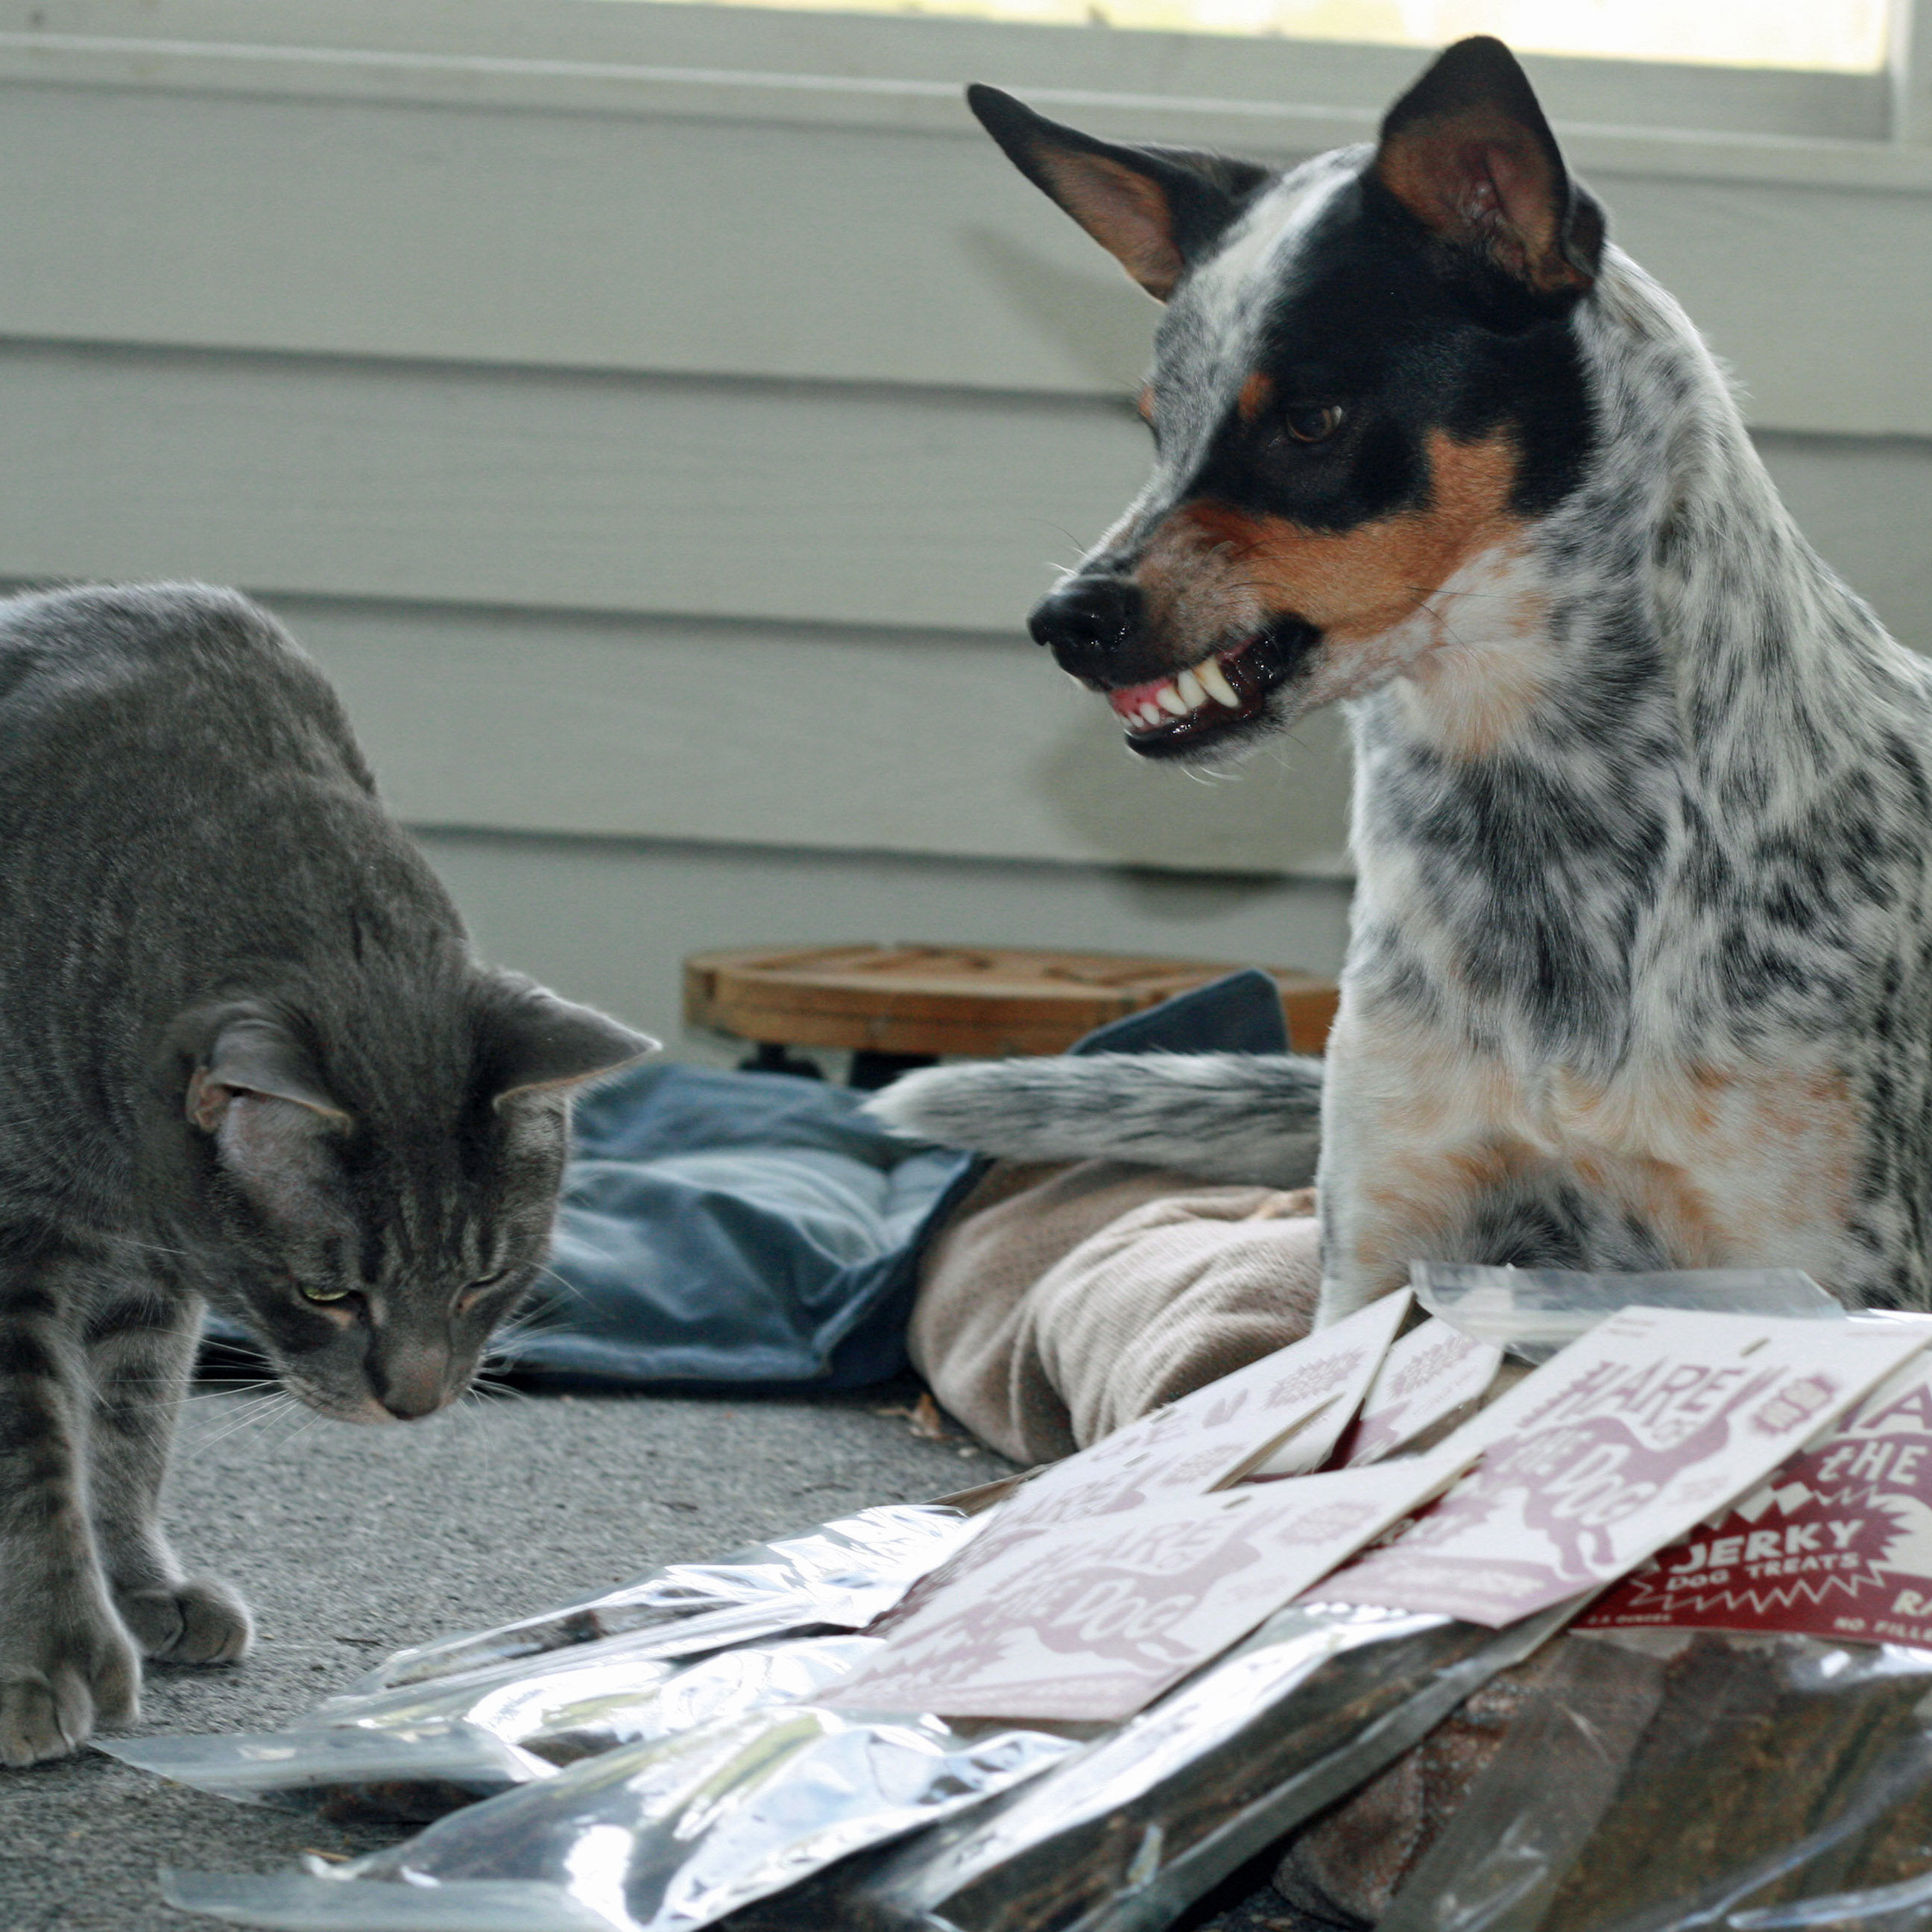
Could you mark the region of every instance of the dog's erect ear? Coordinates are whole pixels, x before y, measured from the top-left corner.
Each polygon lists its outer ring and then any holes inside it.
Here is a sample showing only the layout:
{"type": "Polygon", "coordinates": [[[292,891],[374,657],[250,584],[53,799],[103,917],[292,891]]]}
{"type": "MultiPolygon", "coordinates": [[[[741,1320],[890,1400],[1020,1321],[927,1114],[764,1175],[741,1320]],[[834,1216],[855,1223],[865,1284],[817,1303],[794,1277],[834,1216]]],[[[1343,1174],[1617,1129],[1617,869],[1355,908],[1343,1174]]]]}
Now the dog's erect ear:
{"type": "Polygon", "coordinates": [[[1527,77],[1509,50],[1495,38],[1476,36],[1450,46],[1390,110],[1384,122],[1375,169],[1383,184],[1430,233],[1478,255],[1542,294],[1583,292],[1595,281],[1604,236],[1603,212],[1592,197],[1573,184],[1527,77]]]}
{"type": "Polygon", "coordinates": [[[1046,119],[996,88],[975,84],[966,90],[970,109],[1016,166],[1120,262],[1131,278],[1157,299],[1166,302],[1187,265],[1210,248],[1255,190],[1276,178],[1266,167],[1187,150],[1114,146],[1046,119]]]}

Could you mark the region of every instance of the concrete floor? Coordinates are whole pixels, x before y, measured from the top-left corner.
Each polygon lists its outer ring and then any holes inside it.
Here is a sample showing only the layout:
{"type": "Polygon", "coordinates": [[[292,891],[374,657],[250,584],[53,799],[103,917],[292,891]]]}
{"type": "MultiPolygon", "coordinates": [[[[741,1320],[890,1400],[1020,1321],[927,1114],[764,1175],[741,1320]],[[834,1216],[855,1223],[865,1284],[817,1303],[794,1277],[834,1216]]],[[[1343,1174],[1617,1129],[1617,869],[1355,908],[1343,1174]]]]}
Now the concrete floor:
{"type": "MultiPolygon", "coordinates": [[[[218,1388],[196,1397],[185,1425],[171,1491],[172,1532],[185,1559],[229,1577],[255,1606],[260,1636],[249,1658],[231,1669],[149,1670],[141,1730],[190,1732],[272,1728],[353,1680],[391,1650],[440,1634],[488,1625],[620,1582],[667,1561],[706,1558],[874,1503],[922,1499],[992,1479],[1010,1466],[961,1438],[940,1444],[914,1436],[905,1418],[873,1412],[909,1400],[902,1388],[818,1401],[536,1396],[476,1400],[424,1424],[386,1429],[345,1427],[286,1407],[260,1414],[248,1395],[218,1388]]],[[[359,1852],[381,1839],[191,1792],[92,1754],[56,1765],[0,1774],[0,1927],[5,1932],[124,1932],[213,1924],[170,1912],[154,1886],[158,1866],[250,1872],[286,1868],[303,1850],[359,1852]]]]}

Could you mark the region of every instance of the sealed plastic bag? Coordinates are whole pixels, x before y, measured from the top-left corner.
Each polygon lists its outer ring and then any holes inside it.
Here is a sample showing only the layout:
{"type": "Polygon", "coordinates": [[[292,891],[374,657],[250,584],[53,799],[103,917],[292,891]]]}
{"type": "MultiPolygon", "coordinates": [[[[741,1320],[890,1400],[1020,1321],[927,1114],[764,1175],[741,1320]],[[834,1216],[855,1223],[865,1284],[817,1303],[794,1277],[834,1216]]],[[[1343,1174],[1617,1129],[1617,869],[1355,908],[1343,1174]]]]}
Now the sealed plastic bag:
{"type": "Polygon", "coordinates": [[[977,1526],[962,1510],[938,1503],[876,1507],[800,1534],[741,1552],[716,1564],[673,1564],[610,1592],[481,1633],[464,1634],[398,1652],[346,1694],[352,1696],[440,1679],[629,1632],[675,1625],[675,1640],[685,1655],[817,1626],[856,1630],[896,1603],[911,1584],[965,1542],[977,1526]]]}
{"type": "Polygon", "coordinates": [[[434,1724],[461,1724],[557,1767],[626,1744],[650,1742],[767,1706],[804,1702],[842,1680],[880,1648],[880,1640],[850,1634],[740,1646],[691,1661],[662,1657],[646,1632],[588,1645],[550,1659],[529,1660],[450,1680],[328,1701],[314,1714],[310,1724],[392,1732],[415,1732],[434,1724]]]}
{"type": "Polygon", "coordinates": [[[424,1822],[507,1789],[552,1774],[552,1766],[495,1736],[462,1722],[431,1721],[378,1732],[334,1730],[95,1740],[96,1748],[140,1768],[214,1794],[284,1810],[311,1812],[340,1822],[424,1822]]]}
{"type": "Polygon", "coordinates": [[[256,1926],[358,1928],[367,1932],[410,1932],[421,1927],[467,1925],[466,1899],[495,1932],[544,1932],[589,1923],[634,1932],[676,1932],[706,1925],[847,1856],[949,1816],[1034,1776],[1079,1748],[1066,1736],[991,1724],[950,1726],[934,1717],[875,1718],[800,1706],[752,1713],[653,1743],[610,1752],[446,1818],[406,1844],[342,1866],[268,1880],[168,1874],[163,1886],[170,1904],[256,1926]]]}
{"type": "Polygon", "coordinates": [[[1435,1816],[1401,1816],[1368,1786],[1290,1846],[1276,1885],[1303,1910],[1339,1924],[1375,1921],[1380,1932],[1757,1932],[1803,1925],[1897,1932],[1932,1919],[1932,1654],[1791,1634],[1618,1631],[1574,1634],[1560,1640],[1480,1762],[1430,1794],[1435,1816]]]}
{"type": "Polygon", "coordinates": [[[590,1755],[679,1735],[754,1709],[805,1701],[841,1680],[879,1647],[878,1640],[837,1631],[878,1613],[962,1545],[978,1526],[966,1513],[1005,1493],[1005,1482],[939,1504],[878,1508],[712,1565],[672,1565],[606,1597],[490,1630],[401,1652],[283,1733],[148,1738],[102,1744],[128,1762],[214,1795],[367,1822],[424,1822],[590,1755]],[[600,1637],[598,1628],[634,1618],[636,1627],[600,1637]],[[760,1642],[772,1629],[815,1634],[760,1642]]]}
{"type": "Polygon", "coordinates": [[[733,1932],[812,1932],[827,1924],[868,1932],[1153,1932],[1271,1841],[1345,1794],[1414,1743],[1490,1676],[1540,1647],[1569,1612],[1554,1610],[1499,1633],[1429,1615],[1318,1604],[1282,1610],[1240,1648],[1151,1708],[1027,1786],[874,1859],[856,1862],[735,1918],[733,1932]]]}
{"type": "Polygon", "coordinates": [[[1533,1364],[1541,1364],[1623,1307],[1636,1306],[1715,1313],[1750,1314],[1791,1318],[1844,1319],[1846,1310],[1806,1274],[1792,1269],[1747,1268],[1622,1274],[1598,1274],[1418,1261],[1411,1265],[1412,1283],[1421,1306],[1464,1333],[1533,1364]]]}
{"type": "Polygon", "coordinates": [[[213,1795],[360,1822],[426,1823],[589,1756],[684,1733],[769,1707],[803,1702],[843,1678],[880,1648],[880,1640],[852,1635],[808,1638],[725,1651],[690,1664],[629,1655],[637,1634],[563,1653],[555,1663],[532,1659],[444,1682],[332,1701],[307,1723],[279,1733],[172,1736],[100,1741],[99,1748],[138,1767],[213,1795]]]}

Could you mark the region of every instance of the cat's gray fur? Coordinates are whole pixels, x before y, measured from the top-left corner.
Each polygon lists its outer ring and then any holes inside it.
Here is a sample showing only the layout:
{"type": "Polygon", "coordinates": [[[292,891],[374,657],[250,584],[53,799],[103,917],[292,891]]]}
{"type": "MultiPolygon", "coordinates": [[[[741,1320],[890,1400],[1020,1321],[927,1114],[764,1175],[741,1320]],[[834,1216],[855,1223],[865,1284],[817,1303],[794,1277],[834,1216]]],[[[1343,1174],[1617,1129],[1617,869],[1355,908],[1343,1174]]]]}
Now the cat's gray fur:
{"type": "Polygon", "coordinates": [[[572,1088],[649,1049],[651,1042],[520,979],[478,965],[450,898],[384,807],[330,686],[266,614],[236,593],[191,585],[63,591],[0,604],[0,1764],[59,1756],[136,1712],[141,1654],[192,1664],[238,1658],[250,1640],[247,1610],[220,1582],[187,1576],[160,1532],[158,1500],[204,1305],[244,1325],[292,1391],[326,1414],[374,1422],[431,1413],[467,1386],[488,1334],[526,1292],[544,1258],[565,1158],[572,1088]]]}

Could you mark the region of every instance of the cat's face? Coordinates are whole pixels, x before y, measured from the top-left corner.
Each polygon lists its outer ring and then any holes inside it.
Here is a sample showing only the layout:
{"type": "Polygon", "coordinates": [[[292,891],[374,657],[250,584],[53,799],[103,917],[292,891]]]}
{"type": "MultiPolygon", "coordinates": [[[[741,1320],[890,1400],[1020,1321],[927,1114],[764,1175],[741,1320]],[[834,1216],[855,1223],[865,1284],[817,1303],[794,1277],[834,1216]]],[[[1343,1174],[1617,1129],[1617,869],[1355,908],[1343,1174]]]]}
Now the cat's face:
{"type": "Polygon", "coordinates": [[[568,1098],[575,1088],[650,1051],[652,1042],[507,976],[481,976],[455,1032],[410,1054],[330,1051],[298,1018],[254,1004],[231,1006],[178,1029],[178,1063],[188,1065],[182,1100],[207,1298],[260,1341],[284,1384],[310,1407],[341,1420],[380,1423],[426,1416],[454,1401],[470,1386],[490,1336],[531,1290],[546,1256],[567,1150],[568,1098]]]}

